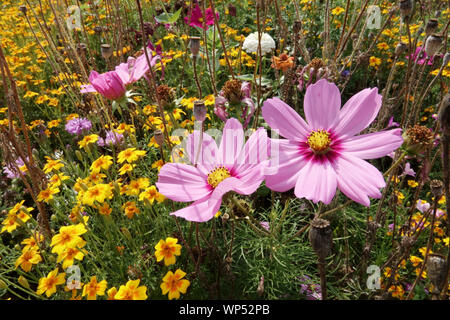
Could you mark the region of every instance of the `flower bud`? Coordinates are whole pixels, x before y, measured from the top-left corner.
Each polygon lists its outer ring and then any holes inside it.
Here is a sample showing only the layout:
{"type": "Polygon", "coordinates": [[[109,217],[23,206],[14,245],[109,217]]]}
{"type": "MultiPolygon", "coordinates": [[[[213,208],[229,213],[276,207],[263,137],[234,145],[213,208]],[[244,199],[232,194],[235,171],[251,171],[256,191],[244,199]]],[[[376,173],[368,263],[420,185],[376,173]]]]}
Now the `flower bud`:
{"type": "Polygon", "coordinates": [[[26,278],[22,276],[19,276],[18,280],[19,284],[20,284],[25,288],[30,289],[30,286],[26,278]]]}
{"type": "Polygon", "coordinates": [[[450,94],[447,94],[443,99],[438,116],[438,119],[440,124],[441,130],[445,139],[450,139],[450,94]]]}
{"type": "Polygon", "coordinates": [[[77,151],[76,149],[75,154],[78,160],[82,162],[83,160],[83,158],[80,151],[78,149],[77,151]]]}
{"type": "Polygon", "coordinates": [[[396,47],[395,50],[395,55],[398,56],[401,54],[406,51],[407,47],[407,45],[405,43],[401,42],[399,42],[396,47]]]}
{"type": "Polygon", "coordinates": [[[19,8],[19,9],[25,16],[27,13],[27,7],[24,5],[20,5],[19,8]]]}
{"type": "Polygon", "coordinates": [[[332,247],[332,232],[330,222],[326,220],[318,218],[314,218],[310,226],[309,235],[309,239],[312,247],[319,259],[319,261],[323,261],[330,254],[332,247]]]}
{"type": "Polygon", "coordinates": [[[207,110],[203,100],[196,100],[195,102],[194,100],[194,105],[193,110],[195,118],[197,121],[201,121],[201,122],[205,121],[206,117],[207,110]]]}
{"type": "Polygon", "coordinates": [[[264,293],[264,276],[261,276],[257,289],[257,295],[261,297],[264,293]]]}
{"type": "Polygon", "coordinates": [[[160,146],[162,146],[164,143],[164,136],[162,131],[160,130],[155,130],[154,132],[154,136],[156,143],[160,146]]]}
{"type": "Polygon", "coordinates": [[[432,34],[436,32],[438,25],[438,20],[436,19],[429,19],[429,20],[426,25],[425,30],[426,36],[430,36],[432,34]]]}
{"type": "Polygon", "coordinates": [[[442,289],[446,279],[446,262],[444,256],[437,254],[429,254],[426,265],[427,269],[427,274],[430,280],[434,287],[433,293],[439,293],[442,289]]]}
{"type": "Polygon", "coordinates": [[[123,227],[119,229],[121,230],[123,235],[129,240],[133,239],[132,238],[130,231],[127,228],[123,227]]]}
{"type": "Polygon", "coordinates": [[[443,182],[440,180],[435,179],[430,181],[430,187],[435,199],[440,199],[443,193],[443,182]]]}
{"type": "Polygon", "coordinates": [[[101,54],[104,59],[109,59],[111,56],[113,52],[111,45],[107,44],[102,44],[101,47],[101,54]]]}
{"type": "Polygon", "coordinates": [[[450,52],[448,52],[444,55],[442,64],[445,68],[447,66],[450,61],[450,52]]]}
{"type": "Polygon", "coordinates": [[[435,34],[428,37],[425,44],[425,50],[426,54],[430,57],[432,57],[437,53],[440,48],[442,44],[442,37],[439,35],[435,34]]]}
{"type": "Polygon", "coordinates": [[[200,37],[190,37],[190,50],[193,56],[195,57],[199,54],[200,44],[200,37]]]}
{"type": "Polygon", "coordinates": [[[230,3],[228,6],[228,11],[230,16],[236,17],[237,11],[236,7],[232,4],[230,3]]]}
{"type": "Polygon", "coordinates": [[[8,286],[4,281],[0,279],[0,289],[2,289],[6,290],[8,287],[8,286]]]}
{"type": "Polygon", "coordinates": [[[414,3],[413,0],[401,0],[399,4],[400,13],[404,19],[409,19],[413,12],[414,3]]]}

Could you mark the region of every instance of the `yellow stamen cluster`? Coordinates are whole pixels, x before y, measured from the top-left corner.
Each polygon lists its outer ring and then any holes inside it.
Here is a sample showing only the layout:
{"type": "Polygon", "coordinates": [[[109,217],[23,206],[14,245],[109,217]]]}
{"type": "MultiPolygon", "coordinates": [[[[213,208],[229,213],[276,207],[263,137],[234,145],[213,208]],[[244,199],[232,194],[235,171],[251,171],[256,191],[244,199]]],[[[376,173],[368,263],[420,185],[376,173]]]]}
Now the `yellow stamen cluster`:
{"type": "Polygon", "coordinates": [[[307,142],[310,147],[314,153],[319,154],[323,154],[327,152],[329,148],[331,141],[330,137],[330,133],[325,130],[321,129],[320,130],[312,131],[308,137],[307,142]]]}
{"type": "Polygon", "coordinates": [[[213,170],[208,174],[208,178],[207,180],[208,184],[214,188],[216,188],[222,181],[231,176],[231,175],[228,169],[222,166],[219,166],[213,170]]]}

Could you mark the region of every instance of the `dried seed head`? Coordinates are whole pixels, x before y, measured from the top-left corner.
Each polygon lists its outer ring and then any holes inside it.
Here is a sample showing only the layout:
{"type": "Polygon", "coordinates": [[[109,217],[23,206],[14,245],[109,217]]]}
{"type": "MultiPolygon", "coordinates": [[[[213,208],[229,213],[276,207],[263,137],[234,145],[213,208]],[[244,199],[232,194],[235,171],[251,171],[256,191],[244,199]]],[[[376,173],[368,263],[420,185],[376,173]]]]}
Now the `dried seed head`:
{"type": "Polygon", "coordinates": [[[297,34],[301,31],[302,24],[300,20],[296,20],[298,21],[294,21],[293,30],[294,33],[297,34]]]}
{"type": "Polygon", "coordinates": [[[156,93],[159,99],[162,106],[163,107],[165,107],[167,104],[172,102],[175,97],[174,89],[166,85],[162,84],[163,85],[159,85],[156,89],[156,93]]]}
{"type": "Polygon", "coordinates": [[[205,121],[206,117],[207,110],[203,100],[196,100],[195,102],[194,100],[194,105],[193,110],[195,118],[197,121],[201,121],[201,122],[205,121]]]}
{"type": "Polygon", "coordinates": [[[450,94],[447,94],[443,99],[438,116],[439,121],[441,129],[442,132],[445,139],[449,140],[450,138],[450,94]]]}
{"type": "Polygon", "coordinates": [[[395,55],[398,56],[406,51],[407,47],[407,45],[405,43],[401,42],[399,42],[396,47],[395,50],[395,55]]]}
{"type": "Polygon", "coordinates": [[[109,59],[111,56],[113,52],[111,45],[107,44],[102,44],[101,47],[101,54],[104,59],[109,59]]]}
{"type": "Polygon", "coordinates": [[[314,218],[310,226],[309,235],[309,239],[312,247],[319,259],[319,261],[323,260],[330,254],[332,247],[332,232],[330,222],[326,220],[319,218],[314,218]]]}
{"type": "Polygon", "coordinates": [[[438,20],[436,19],[429,19],[429,20],[426,25],[425,30],[426,36],[428,36],[436,32],[438,25],[438,20]]]}
{"type": "Polygon", "coordinates": [[[446,52],[446,53],[443,58],[443,62],[442,64],[444,67],[447,66],[447,65],[450,61],[450,52],[446,52]]]}
{"type": "Polygon", "coordinates": [[[163,132],[160,130],[155,130],[154,132],[154,136],[156,143],[160,146],[162,146],[164,143],[164,139],[163,132]]]}
{"type": "Polygon", "coordinates": [[[232,4],[230,3],[228,6],[228,11],[230,16],[236,17],[237,11],[236,7],[232,4]]]}
{"type": "Polygon", "coordinates": [[[424,126],[418,125],[417,124],[411,127],[403,134],[404,144],[408,152],[415,154],[420,153],[424,151],[433,144],[433,135],[432,131],[428,128],[424,126]]]}
{"type": "Polygon", "coordinates": [[[408,20],[412,15],[414,7],[414,1],[410,0],[401,0],[399,3],[399,7],[401,15],[404,20],[408,20]]]}
{"type": "Polygon", "coordinates": [[[200,37],[190,37],[190,48],[191,54],[195,57],[199,54],[200,44],[200,37]]]}
{"type": "Polygon", "coordinates": [[[430,280],[434,287],[434,292],[439,293],[442,289],[445,283],[446,277],[446,262],[444,256],[437,254],[429,254],[426,265],[427,269],[427,274],[430,280]]]}
{"type": "Polygon", "coordinates": [[[143,275],[142,273],[137,267],[129,265],[127,269],[127,273],[130,278],[134,280],[139,279],[141,279],[143,275]]]}
{"type": "Polygon", "coordinates": [[[432,57],[437,53],[440,48],[442,44],[442,36],[435,34],[434,35],[430,35],[427,39],[425,45],[425,50],[426,54],[430,57],[432,57]]]}
{"type": "Polygon", "coordinates": [[[103,31],[103,27],[101,26],[95,26],[94,28],[94,32],[98,35],[103,31]]]}
{"type": "Polygon", "coordinates": [[[430,187],[435,199],[440,199],[443,193],[443,182],[440,180],[435,179],[430,181],[430,187]]]}
{"type": "Polygon", "coordinates": [[[19,8],[19,9],[25,16],[27,13],[27,7],[24,5],[20,5],[19,8]]]}
{"type": "Polygon", "coordinates": [[[223,223],[226,223],[229,219],[229,215],[228,213],[224,213],[222,216],[222,218],[221,218],[223,223]]]}
{"type": "Polygon", "coordinates": [[[241,89],[242,83],[243,82],[237,79],[233,79],[225,82],[224,86],[222,88],[222,92],[224,97],[231,103],[239,103],[243,98],[243,94],[241,89]]]}

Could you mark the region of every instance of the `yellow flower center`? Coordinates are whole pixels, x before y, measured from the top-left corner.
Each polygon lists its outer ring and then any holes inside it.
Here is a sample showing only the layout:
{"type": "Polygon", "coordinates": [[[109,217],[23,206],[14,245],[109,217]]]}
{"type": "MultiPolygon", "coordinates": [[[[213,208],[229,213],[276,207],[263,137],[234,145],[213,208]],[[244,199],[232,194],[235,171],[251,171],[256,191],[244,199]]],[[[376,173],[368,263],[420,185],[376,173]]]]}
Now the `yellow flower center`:
{"type": "Polygon", "coordinates": [[[231,175],[228,169],[222,166],[219,166],[213,170],[208,174],[208,178],[207,180],[208,184],[214,188],[216,188],[222,181],[231,176],[231,175]]]}
{"type": "Polygon", "coordinates": [[[329,148],[331,141],[330,137],[330,133],[325,130],[319,129],[321,130],[312,131],[308,137],[307,142],[311,149],[317,154],[323,154],[327,152],[329,148]]]}

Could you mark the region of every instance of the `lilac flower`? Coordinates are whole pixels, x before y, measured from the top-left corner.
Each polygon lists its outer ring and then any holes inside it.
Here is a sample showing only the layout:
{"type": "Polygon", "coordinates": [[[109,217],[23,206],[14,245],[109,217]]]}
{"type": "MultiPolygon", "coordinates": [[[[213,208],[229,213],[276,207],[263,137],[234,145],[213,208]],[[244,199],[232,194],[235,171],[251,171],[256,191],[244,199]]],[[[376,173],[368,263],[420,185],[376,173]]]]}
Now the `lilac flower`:
{"type": "Polygon", "coordinates": [[[264,222],[260,222],[260,225],[267,231],[271,230],[270,229],[270,227],[269,222],[263,221],[264,222]]]}
{"type": "Polygon", "coordinates": [[[300,294],[305,295],[308,301],[309,300],[321,300],[322,298],[321,288],[319,284],[316,284],[312,283],[312,279],[309,276],[305,275],[302,277],[297,277],[302,283],[300,286],[300,294]]]}
{"type": "Polygon", "coordinates": [[[119,133],[112,130],[109,131],[108,130],[104,139],[100,137],[97,142],[98,145],[103,147],[104,146],[116,145],[123,141],[123,135],[119,133]]]}
{"type": "Polygon", "coordinates": [[[394,127],[399,127],[399,124],[398,123],[393,121],[394,117],[390,117],[387,128],[394,127]]]}
{"type": "Polygon", "coordinates": [[[3,171],[6,175],[7,178],[12,179],[20,178],[20,174],[16,171],[16,165],[21,171],[23,175],[26,171],[24,170],[22,170],[22,168],[25,164],[22,158],[20,158],[20,157],[15,160],[15,166],[11,164],[7,165],[4,168],[3,166],[3,171]]]}
{"type": "Polygon", "coordinates": [[[411,167],[409,162],[407,162],[404,168],[404,170],[402,174],[401,173],[400,177],[408,175],[411,176],[415,177],[416,173],[415,172],[411,167]]]}
{"type": "Polygon", "coordinates": [[[428,211],[430,209],[431,205],[427,202],[424,200],[418,200],[416,204],[416,208],[422,213],[424,213],[428,211]]]}
{"type": "Polygon", "coordinates": [[[75,118],[68,121],[67,122],[65,126],[66,131],[72,134],[80,135],[87,131],[88,131],[92,128],[92,124],[91,121],[85,118],[75,118]]]}

